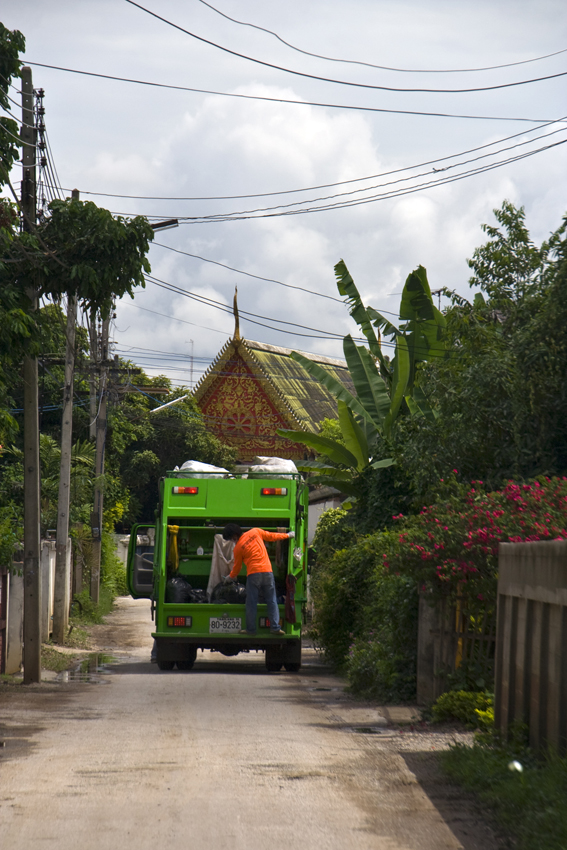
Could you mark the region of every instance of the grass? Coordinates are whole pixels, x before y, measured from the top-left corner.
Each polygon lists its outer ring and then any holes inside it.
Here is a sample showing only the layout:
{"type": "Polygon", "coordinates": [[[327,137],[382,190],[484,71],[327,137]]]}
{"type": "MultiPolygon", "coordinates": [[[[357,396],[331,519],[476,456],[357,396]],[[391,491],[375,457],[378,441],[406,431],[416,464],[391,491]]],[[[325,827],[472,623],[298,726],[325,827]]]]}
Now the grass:
{"type": "Polygon", "coordinates": [[[50,645],[43,644],[41,650],[41,665],[42,669],[53,671],[58,673],[67,669],[75,663],[79,656],[67,653],[62,653],[50,645]]]}
{"type": "Polygon", "coordinates": [[[492,736],[482,735],[473,746],[456,745],[447,752],[441,754],[443,768],[448,775],[468,790],[474,792],[492,811],[496,819],[509,835],[514,837],[518,850],[567,850],[567,759],[550,752],[546,758],[538,760],[526,747],[516,743],[503,744],[492,736]],[[512,762],[520,763],[522,771],[510,767],[512,762]]]}

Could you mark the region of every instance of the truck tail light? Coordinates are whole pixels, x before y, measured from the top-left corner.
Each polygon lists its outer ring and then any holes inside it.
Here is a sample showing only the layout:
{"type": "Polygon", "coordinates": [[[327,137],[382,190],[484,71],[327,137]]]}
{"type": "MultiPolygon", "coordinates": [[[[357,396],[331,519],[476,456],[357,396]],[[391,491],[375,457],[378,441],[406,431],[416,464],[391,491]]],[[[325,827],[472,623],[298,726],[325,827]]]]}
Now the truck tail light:
{"type": "Polygon", "coordinates": [[[199,487],[173,486],[172,489],[172,493],[175,494],[196,495],[199,491],[199,487]]]}
{"type": "Polygon", "coordinates": [[[192,616],[167,616],[167,623],[168,627],[192,627],[192,616]]]}
{"type": "MultiPolygon", "coordinates": [[[[260,617],[259,620],[259,627],[262,628],[269,628],[271,627],[271,623],[268,617],[260,617]]],[[[283,623],[281,617],[279,623],[280,627],[281,627],[283,623]]]]}
{"type": "Polygon", "coordinates": [[[288,492],[287,488],[261,488],[261,495],[266,496],[285,496],[288,492]]]}

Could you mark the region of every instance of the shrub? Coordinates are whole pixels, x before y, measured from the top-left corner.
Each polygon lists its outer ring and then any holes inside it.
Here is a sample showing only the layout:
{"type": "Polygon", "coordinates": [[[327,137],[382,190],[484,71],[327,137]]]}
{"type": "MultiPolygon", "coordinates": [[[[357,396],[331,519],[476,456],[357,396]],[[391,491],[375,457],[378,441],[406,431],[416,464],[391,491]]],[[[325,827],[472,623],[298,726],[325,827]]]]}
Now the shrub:
{"type": "Polygon", "coordinates": [[[374,580],[365,614],[365,634],[356,638],[349,650],[346,668],[350,689],[356,695],[388,702],[408,701],[415,698],[416,686],[416,657],[418,610],[418,596],[415,582],[407,577],[388,574],[379,563],[374,568],[374,580]]]}
{"type": "Polygon", "coordinates": [[[431,709],[432,719],[437,722],[448,720],[458,720],[471,727],[489,730],[493,725],[494,720],[493,695],[485,691],[481,692],[462,691],[450,691],[443,694],[436,700],[431,709]]]}

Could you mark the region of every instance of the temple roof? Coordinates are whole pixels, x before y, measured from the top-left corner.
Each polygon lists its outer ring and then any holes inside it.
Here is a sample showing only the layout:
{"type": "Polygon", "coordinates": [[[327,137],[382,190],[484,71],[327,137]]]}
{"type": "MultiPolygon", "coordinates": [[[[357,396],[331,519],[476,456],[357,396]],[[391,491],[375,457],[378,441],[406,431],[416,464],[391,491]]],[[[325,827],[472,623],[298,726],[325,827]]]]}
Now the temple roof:
{"type": "MultiPolygon", "coordinates": [[[[267,344],[235,337],[227,342],[221,350],[195,389],[195,398],[198,404],[217,381],[222,380],[224,366],[236,353],[244,357],[248,365],[260,380],[280,410],[284,411],[290,427],[317,432],[323,419],[337,417],[337,404],[335,399],[325,387],[309,375],[302,365],[291,358],[292,349],[267,344]]],[[[315,362],[343,384],[351,393],[356,393],[345,361],[304,352],[304,356],[315,362]]]]}

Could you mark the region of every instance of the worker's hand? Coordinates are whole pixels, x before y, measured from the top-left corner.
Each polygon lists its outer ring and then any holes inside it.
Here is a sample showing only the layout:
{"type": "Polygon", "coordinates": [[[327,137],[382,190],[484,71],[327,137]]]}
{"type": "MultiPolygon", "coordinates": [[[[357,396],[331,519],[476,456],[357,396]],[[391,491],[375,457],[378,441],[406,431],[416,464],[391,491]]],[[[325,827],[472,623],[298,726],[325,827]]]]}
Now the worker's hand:
{"type": "Polygon", "coordinates": [[[236,580],[229,575],[224,576],[222,580],[224,584],[232,583],[236,580]]]}
{"type": "Polygon", "coordinates": [[[295,533],[294,531],[290,531],[287,536],[290,538],[290,539],[295,537],[295,533]]]}

